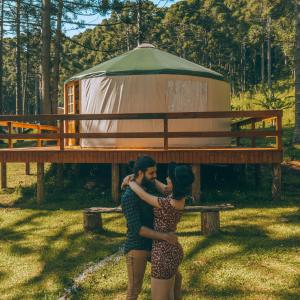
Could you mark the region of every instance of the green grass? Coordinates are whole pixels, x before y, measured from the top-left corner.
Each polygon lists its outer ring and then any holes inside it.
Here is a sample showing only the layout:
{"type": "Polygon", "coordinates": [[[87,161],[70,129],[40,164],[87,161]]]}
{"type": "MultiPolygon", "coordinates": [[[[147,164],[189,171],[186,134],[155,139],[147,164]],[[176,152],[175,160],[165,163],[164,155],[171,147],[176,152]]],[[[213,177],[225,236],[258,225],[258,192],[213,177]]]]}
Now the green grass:
{"type": "MultiPolygon", "coordinates": [[[[236,188],[225,188],[226,181],[214,191],[208,189],[204,189],[204,203],[230,202],[236,205],[237,210],[221,213],[222,234],[207,238],[200,235],[199,214],[190,214],[185,216],[179,226],[179,236],[185,252],[185,258],[181,268],[183,275],[184,299],[299,299],[300,289],[300,184],[299,173],[285,169],[283,173],[283,201],[273,203],[270,199],[270,171],[267,167],[263,170],[264,178],[261,188],[255,189],[250,167],[248,171],[248,187],[236,188]]],[[[104,216],[105,231],[100,234],[85,235],[82,230],[82,208],[94,205],[110,205],[106,190],[88,191],[66,179],[65,189],[61,191],[56,188],[50,170],[47,176],[47,200],[40,208],[35,203],[34,193],[35,169],[31,170],[34,175],[24,176],[25,168],[24,164],[8,164],[8,189],[0,193],[0,299],[56,299],[78,274],[84,270],[89,262],[96,261],[116,251],[124,240],[125,228],[124,218],[119,215],[104,216]]],[[[126,269],[124,257],[120,261],[110,263],[93,274],[88,276],[71,299],[125,299],[126,287],[126,269]]],[[[150,281],[148,268],[141,299],[150,299],[150,281]]]]}

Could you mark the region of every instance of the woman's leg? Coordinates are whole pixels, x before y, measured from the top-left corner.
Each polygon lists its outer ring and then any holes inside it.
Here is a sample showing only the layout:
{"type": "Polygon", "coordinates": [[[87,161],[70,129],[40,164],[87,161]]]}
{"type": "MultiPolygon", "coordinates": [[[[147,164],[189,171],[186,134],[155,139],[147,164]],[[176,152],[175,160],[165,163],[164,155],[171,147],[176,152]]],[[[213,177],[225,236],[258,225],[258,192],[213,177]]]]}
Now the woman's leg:
{"type": "Polygon", "coordinates": [[[173,289],[174,291],[174,276],[170,279],[158,279],[151,277],[151,288],[152,300],[173,300],[174,298],[174,295],[171,290],[173,289]],[[173,298],[170,298],[170,296],[173,297],[173,298]]]}
{"type": "Polygon", "coordinates": [[[182,276],[179,270],[178,270],[175,276],[174,291],[174,300],[181,300],[182,298],[181,287],[182,289],[182,276]]]}

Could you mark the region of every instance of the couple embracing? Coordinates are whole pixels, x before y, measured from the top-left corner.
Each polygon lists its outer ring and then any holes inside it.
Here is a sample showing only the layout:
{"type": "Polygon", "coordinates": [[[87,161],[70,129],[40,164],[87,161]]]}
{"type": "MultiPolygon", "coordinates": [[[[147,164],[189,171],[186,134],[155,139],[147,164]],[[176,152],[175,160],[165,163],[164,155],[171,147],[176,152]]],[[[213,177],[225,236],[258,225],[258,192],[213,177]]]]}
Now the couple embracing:
{"type": "Polygon", "coordinates": [[[158,180],[157,175],[156,162],[149,156],[143,156],[138,158],[133,167],[133,174],[128,176],[123,180],[122,189],[127,188],[121,198],[121,204],[127,223],[127,238],[125,244],[125,248],[128,278],[127,300],[137,300],[141,291],[147,262],[151,262],[151,290],[152,300],[177,300],[181,299],[181,282],[182,278],[179,270],[179,266],[183,258],[183,250],[177,239],[175,232],[183,212],[185,204],[185,200],[191,193],[191,189],[194,178],[193,172],[189,166],[172,163],[168,166],[168,176],[166,185],[158,180]]]}

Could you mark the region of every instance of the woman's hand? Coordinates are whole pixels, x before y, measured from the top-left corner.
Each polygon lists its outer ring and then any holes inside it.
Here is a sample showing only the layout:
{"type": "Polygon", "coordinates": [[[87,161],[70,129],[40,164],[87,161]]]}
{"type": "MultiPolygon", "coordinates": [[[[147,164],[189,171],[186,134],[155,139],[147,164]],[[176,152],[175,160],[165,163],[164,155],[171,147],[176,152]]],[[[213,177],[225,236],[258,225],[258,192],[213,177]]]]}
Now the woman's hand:
{"type": "Polygon", "coordinates": [[[121,185],[121,190],[124,190],[128,185],[129,187],[129,182],[133,180],[134,178],[134,174],[131,174],[127,176],[123,179],[123,181],[121,185]]]}

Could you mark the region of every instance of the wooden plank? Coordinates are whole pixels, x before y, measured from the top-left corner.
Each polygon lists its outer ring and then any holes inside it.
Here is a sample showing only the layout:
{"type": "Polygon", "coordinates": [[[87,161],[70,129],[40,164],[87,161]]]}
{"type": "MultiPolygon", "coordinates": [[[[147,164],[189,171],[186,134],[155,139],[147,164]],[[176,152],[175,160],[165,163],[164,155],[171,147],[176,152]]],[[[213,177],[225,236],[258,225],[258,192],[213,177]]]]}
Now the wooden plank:
{"type": "Polygon", "coordinates": [[[61,135],[65,138],[165,138],[166,134],[169,138],[188,137],[274,137],[278,135],[278,131],[264,130],[260,131],[252,130],[235,132],[227,131],[219,131],[197,132],[166,132],[168,133],[160,132],[121,132],[115,133],[111,132],[107,133],[65,133],[62,135],[60,133],[50,133],[28,134],[0,134],[0,139],[10,138],[13,139],[32,139],[49,138],[54,139],[61,138],[61,135]]]}
{"type": "Polygon", "coordinates": [[[282,116],[282,110],[258,110],[256,111],[226,111],[204,112],[193,112],[171,113],[145,113],[109,114],[85,114],[75,115],[67,114],[61,115],[57,114],[31,115],[0,115],[0,121],[42,121],[65,120],[113,120],[156,119],[163,119],[167,117],[169,119],[182,119],[205,118],[227,118],[250,117],[260,117],[267,118],[277,116],[282,116]]]}
{"type": "Polygon", "coordinates": [[[183,156],[183,161],[176,161],[180,163],[224,163],[229,164],[233,163],[237,164],[250,163],[280,163],[283,159],[283,152],[276,149],[266,149],[253,148],[241,149],[243,148],[233,149],[220,148],[218,149],[192,149],[188,150],[180,149],[170,149],[167,151],[164,150],[150,149],[137,150],[133,149],[122,150],[110,149],[100,149],[90,150],[70,149],[66,148],[65,151],[60,151],[59,147],[53,147],[35,148],[37,147],[26,148],[0,149],[0,161],[15,162],[24,162],[29,161],[67,163],[122,163],[125,157],[127,161],[134,159],[141,154],[151,155],[158,163],[167,163],[175,160],[178,153],[188,153],[188,160],[185,161],[186,155],[183,156]],[[122,161],[118,161],[117,152],[124,151],[124,155],[122,161]]]}
{"type": "MultiPolygon", "coordinates": [[[[200,206],[185,206],[184,211],[186,213],[201,212],[205,212],[224,211],[231,210],[235,208],[236,207],[230,204],[218,204],[220,205],[200,206]]],[[[122,213],[122,209],[119,205],[118,207],[95,207],[85,208],[84,211],[86,212],[97,213],[122,213]]]]}

